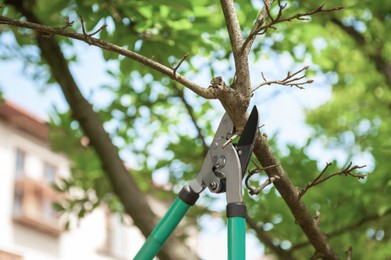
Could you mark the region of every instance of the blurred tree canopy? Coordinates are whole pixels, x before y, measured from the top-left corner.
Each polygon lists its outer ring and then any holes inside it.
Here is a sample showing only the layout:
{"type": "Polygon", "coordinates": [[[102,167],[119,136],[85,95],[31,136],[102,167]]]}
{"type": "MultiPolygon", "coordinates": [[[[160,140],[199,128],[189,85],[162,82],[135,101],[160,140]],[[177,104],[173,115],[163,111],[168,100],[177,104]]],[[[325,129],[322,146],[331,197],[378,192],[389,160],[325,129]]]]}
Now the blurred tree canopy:
{"type": "MultiPolygon", "coordinates": [[[[332,85],[332,99],[314,110],[307,111],[307,122],[314,132],[303,147],[286,144],[282,153],[277,134],[268,140],[281,167],[288,175],[282,175],[282,184],[268,187],[258,195],[250,197],[245,190],[249,229],[266,247],[266,251],[281,259],[323,258],[327,259],[344,258],[350,247],[353,257],[359,259],[390,259],[391,206],[389,202],[391,193],[391,180],[386,175],[390,171],[391,147],[391,41],[388,33],[391,29],[391,3],[376,1],[333,1],[327,1],[327,7],[343,6],[344,10],[313,15],[310,20],[293,19],[273,25],[255,39],[250,53],[255,60],[288,53],[299,63],[310,64],[313,73],[326,76],[327,84],[332,85]],[[300,191],[325,169],[326,163],[312,154],[312,150],[320,147],[327,153],[335,154],[333,164],[328,168],[324,176],[340,171],[351,161],[359,165],[368,164],[365,179],[335,176],[299,195],[300,191]],[[313,223],[297,218],[302,215],[313,217],[313,223]],[[285,183],[293,183],[293,188],[284,193],[285,183]],[[311,231],[318,228],[322,232],[311,237],[311,231]],[[336,254],[329,256],[327,246],[336,254]],[[322,241],[321,234],[325,234],[328,240],[322,241]],[[293,200],[289,203],[289,191],[293,200]]],[[[51,132],[54,148],[67,154],[73,163],[72,178],[63,180],[55,187],[62,192],[69,192],[73,189],[84,190],[84,196],[67,200],[55,206],[65,214],[76,214],[80,219],[102,203],[107,203],[113,211],[132,216],[137,226],[147,235],[152,227],[138,220],[131,204],[109,173],[114,169],[107,160],[113,160],[109,148],[97,148],[102,132],[94,136],[92,121],[100,122],[122,160],[127,161],[130,157],[133,164],[125,168],[136,185],[128,188],[153,197],[163,201],[172,200],[183,185],[197,174],[220,116],[218,103],[194,94],[179,84],[175,79],[118,54],[102,49],[102,58],[115,66],[108,66],[106,73],[116,84],[94,86],[94,91],[102,93],[108,99],[100,104],[92,104],[90,112],[82,94],[76,91],[84,87],[73,83],[71,74],[60,72],[80,59],[73,49],[75,41],[70,38],[39,34],[29,29],[4,25],[0,21],[0,42],[4,40],[4,35],[12,33],[17,44],[0,44],[1,59],[22,59],[29,68],[38,86],[61,87],[70,105],[70,111],[65,113],[57,111],[52,115],[51,132]],[[59,53],[65,56],[66,63],[57,62],[59,53]],[[162,178],[166,181],[163,185],[155,181],[162,178]],[[100,119],[89,120],[96,115],[100,119]]],[[[96,32],[95,37],[133,51],[174,69],[180,62],[177,72],[205,86],[216,75],[222,75],[229,84],[235,82],[238,70],[237,57],[231,47],[231,32],[227,33],[226,13],[217,2],[181,0],[169,1],[61,1],[57,0],[15,1],[8,0],[0,11],[3,16],[78,31],[96,32]]],[[[318,8],[321,3],[317,1],[235,1],[236,12],[243,37],[251,36],[258,13],[263,9],[264,21],[260,26],[267,24],[282,11],[282,17],[292,17],[318,8]]],[[[178,249],[177,256],[168,245],[161,255],[160,259],[189,259],[188,248],[178,249]]],[[[194,222],[202,214],[208,214],[208,206],[214,198],[206,197],[189,214],[194,222]]],[[[255,185],[266,180],[268,176],[258,175],[251,183],[255,185]]],[[[142,217],[151,215],[151,225],[157,221],[152,212],[142,211],[142,217]]],[[[281,170],[266,170],[269,177],[280,174],[281,170]]],[[[257,156],[263,167],[271,161],[257,156]]]]}

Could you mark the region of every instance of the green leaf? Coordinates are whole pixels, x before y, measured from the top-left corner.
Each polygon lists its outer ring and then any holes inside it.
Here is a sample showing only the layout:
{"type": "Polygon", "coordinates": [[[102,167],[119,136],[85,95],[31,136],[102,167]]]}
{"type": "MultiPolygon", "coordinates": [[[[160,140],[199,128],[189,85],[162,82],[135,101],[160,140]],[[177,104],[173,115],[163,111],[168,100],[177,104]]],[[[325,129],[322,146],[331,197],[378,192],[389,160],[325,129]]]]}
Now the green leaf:
{"type": "Polygon", "coordinates": [[[66,210],[64,206],[61,205],[63,204],[56,202],[54,203],[53,204],[53,208],[58,212],[62,212],[66,210]]]}
{"type": "Polygon", "coordinates": [[[383,215],[391,209],[391,206],[389,205],[385,205],[381,206],[378,210],[378,214],[380,217],[385,216],[383,215]]]}

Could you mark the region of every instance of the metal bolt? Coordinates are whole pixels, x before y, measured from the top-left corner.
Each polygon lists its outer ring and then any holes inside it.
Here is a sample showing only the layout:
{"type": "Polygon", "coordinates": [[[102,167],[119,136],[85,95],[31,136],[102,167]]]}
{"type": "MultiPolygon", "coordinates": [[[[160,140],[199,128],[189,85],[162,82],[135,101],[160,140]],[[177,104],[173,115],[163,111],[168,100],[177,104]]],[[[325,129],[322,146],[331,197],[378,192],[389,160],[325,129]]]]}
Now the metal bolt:
{"type": "Polygon", "coordinates": [[[212,162],[214,166],[215,169],[220,169],[224,168],[224,167],[226,163],[226,159],[225,157],[221,155],[222,156],[213,156],[212,158],[212,162]]]}
{"type": "Polygon", "coordinates": [[[214,166],[216,166],[218,162],[218,158],[219,160],[218,156],[213,156],[212,158],[212,162],[214,166]]]}
{"type": "Polygon", "coordinates": [[[219,177],[221,179],[226,178],[226,176],[224,172],[218,169],[215,169],[214,172],[216,177],[219,177]]]}
{"type": "Polygon", "coordinates": [[[220,182],[216,181],[214,181],[209,184],[209,188],[211,192],[217,193],[221,190],[221,186],[220,182]]]}

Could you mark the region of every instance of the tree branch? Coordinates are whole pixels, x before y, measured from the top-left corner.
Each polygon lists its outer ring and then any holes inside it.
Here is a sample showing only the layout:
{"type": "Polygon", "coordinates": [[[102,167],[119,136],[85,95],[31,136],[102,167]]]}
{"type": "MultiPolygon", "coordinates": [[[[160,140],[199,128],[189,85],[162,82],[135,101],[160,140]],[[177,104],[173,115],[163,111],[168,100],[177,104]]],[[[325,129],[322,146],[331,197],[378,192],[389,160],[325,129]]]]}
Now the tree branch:
{"type": "Polygon", "coordinates": [[[346,260],[351,260],[352,259],[352,255],[353,251],[352,246],[349,246],[348,250],[345,252],[346,256],[346,260]]]}
{"type": "Polygon", "coordinates": [[[220,2],[221,4],[225,19],[230,39],[232,50],[235,57],[240,57],[241,55],[241,48],[243,43],[243,39],[241,33],[242,33],[234,5],[234,2],[231,0],[221,0],[220,2]]]}
{"type": "Polygon", "coordinates": [[[285,18],[282,17],[282,13],[285,8],[286,8],[286,4],[282,5],[280,0],[278,0],[279,10],[277,15],[274,19],[270,13],[271,12],[267,12],[270,20],[270,22],[259,28],[258,29],[258,35],[263,34],[270,28],[273,28],[273,26],[279,23],[295,20],[295,19],[300,20],[309,20],[308,16],[315,15],[313,14],[320,13],[337,11],[343,9],[343,8],[344,7],[340,6],[334,8],[326,9],[323,8],[324,4],[313,10],[305,13],[301,13],[285,18]]]}
{"type": "Polygon", "coordinates": [[[343,9],[343,7],[339,6],[334,8],[326,9],[323,8],[324,4],[313,10],[304,13],[300,13],[289,17],[283,18],[283,10],[286,8],[287,4],[282,4],[280,0],[278,0],[278,12],[276,16],[277,17],[273,17],[270,11],[270,8],[273,1],[264,1],[264,7],[262,10],[262,15],[259,15],[257,20],[252,30],[243,45],[243,50],[250,49],[253,42],[257,35],[262,35],[266,33],[268,29],[276,29],[275,25],[279,23],[295,20],[309,20],[308,16],[314,15],[314,14],[318,13],[331,12],[343,9]],[[269,22],[266,22],[266,17],[268,18],[269,22]]]}
{"type": "Polygon", "coordinates": [[[265,188],[276,180],[280,179],[279,178],[278,176],[274,176],[269,178],[266,181],[260,185],[259,186],[258,188],[254,189],[246,182],[246,186],[249,190],[250,195],[257,195],[265,188]]]}
{"type": "MultiPolygon", "coordinates": [[[[89,38],[95,35],[101,31],[108,26],[106,25],[108,24],[105,24],[99,28],[99,29],[92,33],[88,34],[86,31],[83,17],[81,15],[79,18],[82,26],[82,30],[83,34],[85,37],[87,41],[87,44],[89,39],[89,38]]],[[[69,27],[69,23],[67,21],[65,27],[65,28],[69,27]]],[[[63,26],[62,28],[64,28],[63,26]]],[[[73,25],[73,22],[72,23],[73,25]]]]}
{"type": "Polygon", "coordinates": [[[68,15],[65,20],[65,25],[62,27],[60,28],[64,29],[69,28],[67,27],[73,26],[74,22],[75,21],[71,21],[70,22],[69,17],[68,15]]]}
{"type": "MultiPolygon", "coordinates": [[[[96,153],[102,164],[102,168],[110,181],[114,192],[120,199],[126,211],[132,218],[135,224],[146,237],[151,233],[158,221],[158,217],[154,213],[146,200],[144,195],[139,188],[133,176],[129,173],[119,155],[117,149],[113,144],[109,136],[103,127],[103,123],[97,113],[93,110],[92,106],[84,97],[80,91],[69,69],[68,64],[61,50],[59,45],[53,37],[48,38],[39,33],[36,36],[37,43],[43,57],[47,62],[51,70],[53,76],[60,86],[72,112],[72,116],[78,121],[83,131],[88,137],[96,153]]],[[[159,253],[159,258],[168,260],[173,259],[186,259],[193,258],[198,259],[198,257],[181,242],[173,236],[159,253]]],[[[39,26],[39,20],[31,10],[27,10],[21,5],[14,3],[14,7],[33,23],[27,23],[35,26],[39,26]]],[[[44,30],[43,33],[49,33],[44,30]]]]}
{"type": "Polygon", "coordinates": [[[277,167],[277,165],[273,165],[265,167],[263,167],[257,166],[255,162],[253,162],[257,167],[249,172],[245,180],[245,185],[248,190],[250,195],[257,195],[266,187],[275,181],[279,179],[279,176],[274,176],[270,177],[263,183],[256,188],[251,187],[251,186],[249,183],[249,182],[251,178],[254,174],[259,173],[267,169],[277,167]]]}
{"type": "Polygon", "coordinates": [[[388,86],[391,90],[391,65],[386,58],[383,57],[382,54],[383,53],[381,49],[377,48],[375,53],[368,51],[368,44],[372,44],[367,41],[364,36],[357,31],[353,26],[344,25],[341,21],[334,17],[331,20],[331,22],[338,26],[338,27],[352,38],[357,44],[359,46],[364,49],[363,51],[367,56],[375,65],[378,72],[382,73],[385,77],[388,86]]]}
{"type": "Polygon", "coordinates": [[[170,68],[172,68],[174,77],[177,78],[177,71],[178,69],[184,61],[185,61],[189,54],[189,53],[190,52],[186,53],[175,67],[170,66],[172,67],[170,68]]]}
{"type": "Polygon", "coordinates": [[[205,137],[202,133],[202,129],[198,126],[196,116],[193,109],[189,103],[187,101],[184,95],[184,91],[174,84],[173,85],[177,93],[177,95],[182,101],[197,131],[199,141],[200,140],[201,141],[203,149],[203,154],[206,155],[208,151],[209,148],[205,141],[205,137]]]}
{"type": "MultiPolygon", "coordinates": [[[[386,216],[391,215],[391,208],[381,215],[377,214],[375,214],[364,217],[353,223],[347,225],[343,227],[328,233],[326,233],[326,236],[330,239],[332,239],[348,232],[351,232],[357,230],[357,229],[362,227],[371,222],[380,220],[386,216]]],[[[311,244],[307,241],[296,244],[290,250],[291,252],[296,251],[311,244]]]]}
{"type": "Polygon", "coordinates": [[[267,10],[270,9],[271,5],[273,4],[274,0],[264,0],[264,5],[262,9],[259,13],[251,31],[249,35],[246,39],[242,46],[242,51],[246,53],[249,53],[251,49],[253,43],[255,39],[258,34],[257,32],[259,29],[264,23],[267,16],[267,10]]]}
{"type": "Polygon", "coordinates": [[[280,80],[275,80],[267,81],[263,73],[261,73],[264,82],[261,83],[254,87],[253,87],[252,91],[253,93],[258,89],[263,86],[267,85],[276,84],[285,86],[296,87],[300,89],[304,89],[303,85],[313,83],[313,80],[310,80],[302,81],[305,77],[306,75],[301,76],[295,78],[295,76],[309,68],[309,66],[306,66],[301,69],[297,71],[292,74],[289,71],[284,79],[280,80]]]}
{"type": "Polygon", "coordinates": [[[329,20],[336,25],[343,31],[353,38],[358,45],[363,46],[366,44],[366,41],[364,37],[359,32],[355,30],[353,26],[347,26],[345,25],[339,20],[335,17],[329,20]]]}
{"type": "Polygon", "coordinates": [[[348,175],[359,179],[362,179],[366,177],[366,175],[353,173],[354,170],[359,169],[366,167],[366,165],[359,166],[357,165],[352,166],[352,162],[350,162],[347,166],[347,167],[337,172],[331,174],[325,177],[323,177],[324,174],[332,163],[327,163],[325,167],[322,171],[314,180],[307,184],[304,188],[300,190],[299,195],[300,198],[311,188],[322,183],[335,176],[339,176],[343,175],[348,176],[348,175]]]}
{"type": "Polygon", "coordinates": [[[60,27],[52,27],[29,21],[25,21],[15,20],[4,16],[0,16],[0,24],[23,28],[31,29],[49,36],[55,35],[59,35],[82,41],[109,51],[114,52],[134,60],[167,76],[183,85],[202,97],[209,99],[219,99],[223,106],[230,116],[230,118],[236,122],[235,126],[240,133],[246,122],[246,118],[242,115],[245,115],[251,98],[250,80],[247,57],[242,55],[235,63],[237,67],[237,73],[239,70],[241,74],[237,77],[235,82],[238,87],[238,90],[229,87],[219,88],[203,88],[179,74],[173,74],[173,69],[163,65],[153,60],[131,51],[120,47],[116,45],[93,37],[88,36],[87,32],[83,34],[63,29],[69,26],[67,25],[60,27]]]}
{"type": "Polygon", "coordinates": [[[138,62],[163,74],[180,83],[197,94],[207,99],[216,99],[216,93],[210,89],[203,88],[190,80],[179,74],[174,74],[172,69],[153,60],[114,44],[92,37],[94,33],[88,34],[84,31],[82,34],[67,30],[62,27],[54,27],[32,22],[16,20],[4,16],[0,16],[0,24],[2,24],[22,28],[26,28],[50,35],[59,35],[78,40],[85,42],[90,45],[93,45],[109,51],[114,52],[129,58],[138,62]]]}
{"type": "MultiPolygon", "coordinates": [[[[251,96],[249,89],[250,85],[250,79],[248,61],[248,53],[244,53],[242,50],[243,42],[244,42],[240,26],[234,5],[234,2],[231,0],[222,0],[220,1],[224,15],[229,35],[235,63],[236,72],[235,73],[236,77],[233,85],[239,90],[239,94],[243,96],[243,101],[248,103],[251,96]]],[[[245,113],[241,110],[241,114],[245,113]]]]}
{"type": "Polygon", "coordinates": [[[310,215],[309,211],[305,205],[300,199],[298,189],[294,186],[282,167],[273,153],[267,141],[267,138],[259,133],[255,142],[254,153],[262,166],[275,165],[279,165],[265,170],[269,178],[276,176],[280,178],[274,182],[274,185],[286,203],[295,218],[295,223],[298,224],[303,231],[309,241],[313,246],[317,254],[326,259],[339,259],[335,252],[331,248],[326,237],[320,230],[316,220],[310,215]]]}

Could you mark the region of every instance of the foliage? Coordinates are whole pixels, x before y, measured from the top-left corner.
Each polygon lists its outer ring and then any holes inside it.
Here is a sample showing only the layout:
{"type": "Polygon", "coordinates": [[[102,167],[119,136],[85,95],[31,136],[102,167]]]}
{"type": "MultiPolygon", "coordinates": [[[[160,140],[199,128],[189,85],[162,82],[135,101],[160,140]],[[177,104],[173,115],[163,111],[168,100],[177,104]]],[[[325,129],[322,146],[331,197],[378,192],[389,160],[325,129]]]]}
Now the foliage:
{"type": "MultiPolygon", "coordinates": [[[[390,168],[388,161],[391,154],[390,123],[391,85],[373,57],[380,57],[389,64],[391,55],[389,4],[372,1],[327,1],[328,6],[344,5],[346,10],[329,16],[317,16],[299,26],[300,21],[277,24],[275,33],[269,30],[257,39],[253,50],[255,59],[269,55],[272,51],[278,53],[289,52],[297,61],[313,63],[315,73],[326,75],[333,86],[333,99],[315,110],[308,112],[308,121],[315,133],[303,148],[287,145],[284,153],[278,151],[282,148],[273,143],[278,136],[271,138],[274,150],[295,185],[303,187],[320,173],[326,162],[311,155],[311,151],[321,144],[327,152],[342,151],[343,158],[335,156],[331,173],[343,167],[350,159],[359,164],[368,164],[368,177],[362,181],[338,175],[305,193],[303,199],[312,214],[320,213],[320,227],[329,237],[333,248],[341,258],[349,246],[353,246],[354,256],[358,258],[387,258],[390,254],[384,249],[390,246],[390,207],[388,201],[391,191],[391,183],[386,175],[390,168]],[[369,44],[362,44],[341,29],[334,19],[341,21],[343,25],[353,27],[369,44]]],[[[108,96],[109,101],[94,106],[124,161],[132,158],[129,170],[145,193],[166,200],[172,199],[175,191],[198,172],[205,154],[207,142],[213,134],[212,122],[219,116],[214,106],[205,100],[191,95],[161,75],[135,62],[102,50],[102,55],[106,62],[115,62],[115,68],[106,70],[117,84],[95,87],[108,96]],[[156,184],[162,177],[171,191],[156,184]]],[[[231,77],[232,64],[224,62],[232,57],[220,7],[208,1],[58,1],[41,0],[34,7],[34,11],[49,25],[64,26],[66,16],[75,23],[73,28],[81,30],[79,15],[83,17],[87,31],[94,32],[107,23],[107,28],[99,32],[100,38],[128,48],[164,64],[175,66],[187,52],[189,57],[178,70],[199,81],[198,73],[209,79],[216,75],[231,77]]],[[[62,192],[83,191],[80,196],[57,205],[58,210],[82,217],[103,202],[108,203],[113,211],[123,212],[123,209],[88,142],[69,113],[56,112],[51,123],[55,149],[66,153],[73,162],[71,179],[64,179],[56,188],[62,192]]],[[[291,213],[274,187],[267,187],[259,196],[251,197],[246,193],[245,198],[249,214],[265,232],[271,236],[273,244],[301,258],[311,256],[314,249],[305,246],[307,239],[292,217],[291,213]]],[[[18,49],[27,62],[40,65],[45,64],[37,55],[31,58],[31,53],[23,50],[34,48],[35,44],[29,30],[11,29],[19,45],[18,49]]],[[[237,1],[237,9],[240,23],[245,33],[249,34],[260,6],[249,5],[247,1],[237,1]]],[[[307,1],[289,1],[285,16],[314,9],[317,4],[307,1]]],[[[77,56],[71,51],[72,41],[65,38],[58,38],[64,49],[69,51],[69,62],[77,62],[77,56]]],[[[1,11],[7,15],[17,15],[10,7],[1,11]]],[[[50,74],[45,72],[47,83],[53,83],[50,74]]],[[[277,13],[279,8],[275,5],[270,12],[277,13]]],[[[260,175],[257,180],[261,182],[266,179],[260,175]]]]}
{"type": "MultiPolygon", "coordinates": [[[[308,141],[308,148],[290,148],[290,157],[282,160],[282,164],[286,164],[293,181],[301,187],[307,182],[315,177],[317,170],[315,161],[311,161],[311,165],[294,165],[306,163],[309,152],[320,145],[328,152],[338,151],[334,157],[340,167],[352,159],[358,164],[367,164],[368,177],[363,181],[355,181],[341,177],[337,177],[315,188],[303,197],[305,201],[313,211],[317,210],[321,212],[320,225],[327,234],[345,227],[352,226],[337,237],[331,236],[331,244],[337,252],[344,252],[349,246],[353,246],[353,255],[358,258],[387,258],[391,256],[383,249],[390,245],[390,209],[388,201],[391,194],[391,187],[387,173],[390,169],[389,160],[391,155],[389,134],[391,130],[390,110],[391,98],[391,82],[385,71],[390,63],[391,38],[386,32],[391,29],[391,22],[389,18],[391,5],[374,1],[328,1],[327,5],[341,5],[345,7],[342,12],[333,13],[332,17],[313,17],[312,21],[300,27],[283,24],[278,28],[284,36],[282,41],[275,41],[272,46],[276,51],[287,50],[299,61],[314,62],[317,73],[325,73],[333,85],[333,96],[331,100],[313,111],[308,111],[307,122],[316,130],[315,135],[308,141]],[[303,169],[312,175],[302,176],[303,169]],[[364,221],[359,225],[361,220],[370,219],[370,215],[373,221],[364,221]]],[[[309,3],[302,1],[295,1],[295,6],[299,12],[308,8],[309,3]]],[[[291,238],[294,233],[289,229],[291,238]]],[[[299,237],[293,236],[293,241],[299,237]]],[[[318,164],[321,168],[326,165],[318,164]]],[[[321,159],[322,163],[327,163],[321,159]]]]}
{"type": "MultiPolygon", "coordinates": [[[[180,96],[187,98],[195,118],[200,119],[197,123],[202,130],[201,136],[212,136],[211,121],[216,115],[209,102],[197,97],[188,96],[179,86],[173,85],[165,78],[139,64],[103,51],[104,60],[116,62],[116,68],[107,70],[108,75],[118,84],[96,87],[112,98],[108,105],[100,104],[95,106],[105,124],[106,128],[125,161],[130,157],[134,165],[129,165],[130,170],[137,180],[142,190],[163,200],[172,198],[172,192],[163,191],[152,182],[153,175],[169,176],[169,185],[181,186],[185,181],[195,176],[202,162],[205,148],[191,122],[180,96]]],[[[87,31],[94,31],[104,23],[108,24],[107,30],[100,32],[100,38],[108,40],[135,50],[148,57],[154,57],[158,62],[176,64],[186,52],[197,54],[206,53],[205,49],[217,48],[217,37],[213,33],[224,25],[222,14],[219,19],[212,18],[211,14],[219,12],[217,5],[207,5],[202,1],[196,3],[181,1],[164,3],[148,1],[130,3],[106,2],[99,3],[84,1],[71,1],[67,3],[60,1],[40,1],[34,10],[50,25],[63,26],[66,21],[76,20],[75,27],[80,30],[79,15],[83,17],[87,31]],[[202,38],[201,32],[205,34],[202,38]]],[[[70,113],[61,114],[56,110],[51,123],[54,149],[67,154],[73,162],[71,179],[64,179],[56,188],[63,192],[71,192],[76,189],[84,191],[75,199],[70,199],[56,207],[61,211],[82,217],[103,202],[108,203],[112,211],[123,212],[123,208],[114,194],[106,176],[102,174],[101,165],[90,146],[80,144],[88,141],[79,128],[77,123],[71,119],[70,113]]],[[[24,34],[14,33],[15,37],[22,50],[36,45],[31,39],[24,34]]],[[[73,42],[65,38],[57,38],[71,54],[69,62],[77,62],[77,57],[69,47],[73,42]]],[[[26,62],[32,62],[36,65],[41,65],[43,61],[39,58],[32,59],[25,53],[19,52],[26,62]]],[[[184,69],[196,73],[200,70],[185,61],[179,71],[184,69]]],[[[16,15],[11,8],[6,8],[4,12],[8,15],[16,15]]],[[[53,82],[48,73],[47,83],[53,82]]],[[[208,59],[201,59],[202,63],[209,63],[208,59]]]]}

